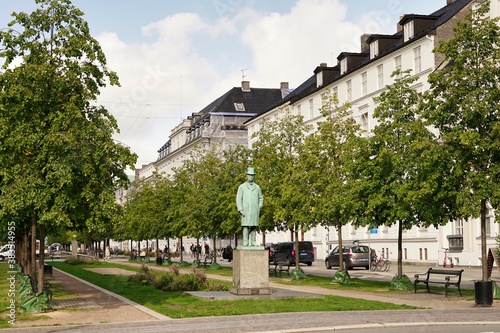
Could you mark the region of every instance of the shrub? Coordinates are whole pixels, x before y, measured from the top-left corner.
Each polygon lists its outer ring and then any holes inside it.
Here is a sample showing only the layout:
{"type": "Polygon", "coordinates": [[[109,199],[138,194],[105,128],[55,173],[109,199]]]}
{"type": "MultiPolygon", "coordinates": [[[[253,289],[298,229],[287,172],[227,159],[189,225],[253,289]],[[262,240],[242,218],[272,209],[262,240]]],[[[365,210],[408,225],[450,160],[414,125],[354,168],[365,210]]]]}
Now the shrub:
{"type": "Polygon", "coordinates": [[[175,264],[170,267],[170,272],[163,272],[151,270],[145,264],[141,267],[140,271],[128,278],[129,281],[142,285],[152,285],[153,287],[167,292],[172,291],[199,291],[203,290],[210,291],[225,291],[229,289],[226,286],[221,284],[211,284],[208,280],[203,272],[198,270],[193,270],[193,273],[187,274],[180,274],[178,265],[175,264]]]}
{"type": "Polygon", "coordinates": [[[82,257],[71,257],[69,258],[64,260],[64,262],[73,265],[92,264],[100,264],[99,260],[82,257]]]}

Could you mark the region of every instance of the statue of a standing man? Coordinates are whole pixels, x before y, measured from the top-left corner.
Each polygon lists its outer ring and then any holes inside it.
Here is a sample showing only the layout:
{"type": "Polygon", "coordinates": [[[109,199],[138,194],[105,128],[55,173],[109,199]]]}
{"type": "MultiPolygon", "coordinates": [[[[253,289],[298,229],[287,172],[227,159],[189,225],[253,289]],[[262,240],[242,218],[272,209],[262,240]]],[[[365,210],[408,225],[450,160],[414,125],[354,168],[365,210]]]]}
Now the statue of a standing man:
{"type": "Polygon", "coordinates": [[[236,200],[237,204],[237,208],[242,217],[241,224],[243,228],[243,246],[257,246],[256,241],[256,234],[259,223],[259,219],[260,211],[263,205],[263,198],[260,186],[254,183],[255,172],[253,167],[248,167],[247,172],[247,181],[239,186],[236,200]]]}

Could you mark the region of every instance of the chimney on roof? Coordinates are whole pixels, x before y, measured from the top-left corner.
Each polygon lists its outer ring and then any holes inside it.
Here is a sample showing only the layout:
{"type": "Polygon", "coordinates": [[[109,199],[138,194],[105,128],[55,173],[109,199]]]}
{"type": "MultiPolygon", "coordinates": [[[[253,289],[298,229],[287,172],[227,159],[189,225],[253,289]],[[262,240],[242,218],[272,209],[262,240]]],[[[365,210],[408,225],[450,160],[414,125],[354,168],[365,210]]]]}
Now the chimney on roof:
{"type": "Polygon", "coordinates": [[[398,32],[402,31],[403,27],[402,26],[399,22],[403,19],[404,15],[401,15],[397,24],[397,32],[398,32]]]}
{"type": "Polygon", "coordinates": [[[250,82],[248,81],[242,81],[241,86],[242,91],[247,92],[251,91],[250,90],[250,82]]]}
{"type": "Polygon", "coordinates": [[[287,82],[281,82],[280,85],[280,89],[289,89],[289,83],[287,82]]]}
{"type": "Polygon", "coordinates": [[[366,33],[362,35],[361,36],[361,51],[362,53],[369,50],[369,46],[367,42],[368,38],[372,35],[366,33]]]}

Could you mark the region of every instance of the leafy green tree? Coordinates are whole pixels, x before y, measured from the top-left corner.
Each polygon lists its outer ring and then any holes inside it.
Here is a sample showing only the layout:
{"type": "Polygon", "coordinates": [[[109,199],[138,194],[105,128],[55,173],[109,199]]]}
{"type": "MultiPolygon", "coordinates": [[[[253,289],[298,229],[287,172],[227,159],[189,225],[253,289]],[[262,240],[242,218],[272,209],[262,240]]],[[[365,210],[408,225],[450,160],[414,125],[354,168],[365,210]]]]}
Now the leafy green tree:
{"type": "MultiPolygon", "coordinates": [[[[303,183],[301,173],[307,172],[297,167],[303,147],[303,141],[311,126],[304,124],[302,116],[292,115],[289,111],[285,111],[277,121],[263,120],[258,133],[256,133],[257,140],[253,145],[253,163],[257,172],[256,181],[261,188],[264,196],[264,209],[261,228],[269,230],[289,230],[294,233],[297,249],[299,238],[299,230],[306,230],[310,225],[311,213],[310,196],[307,190],[307,186],[303,183]]],[[[299,269],[298,251],[296,251],[296,269],[299,269]]]]}
{"type": "MultiPolygon", "coordinates": [[[[314,224],[319,224],[329,227],[335,227],[338,232],[339,249],[343,249],[342,236],[342,226],[355,221],[362,206],[357,196],[356,187],[352,185],[360,178],[357,172],[358,158],[366,141],[361,135],[361,127],[355,123],[350,115],[351,109],[349,104],[340,105],[337,96],[330,90],[326,90],[322,96],[322,106],[320,110],[324,120],[318,123],[318,128],[314,135],[307,137],[305,141],[305,147],[299,167],[307,172],[299,174],[304,176],[303,182],[311,187],[308,192],[311,208],[310,214],[316,218],[310,222],[314,224]]],[[[339,250],[340,270],[344,269],[342,251],[339,250]]]]}
{"type": "MultiPolygon", "coordinates": [[[[499,183],[500,175],[500,89],[498,83],[500,79],[500,30],[497,18],[491,20],[488,13],[490,2],[485,2],[479,9],[473,10],[466,20],[457,23],[454,29],[454,37],[439,44],[435,51],[445,56],[443,69],[431,74],[429,80],[431,88],[426,95],[425,115],[431,125],[437,128],[441,145],[442,157],[449,161],[449,167],[443,176],[457,190],[456,212],[461,218],[480,217],[481,225],[481,254],[483,259],[487,258],[486,247],[486,216],[489,203],[499,219],[500,189],[499,183]]],[[[482,260],[483,279],[487,279],[487,269],[486,260],[482,260]]]]}
{"type": "Polygon", "coordinates": [[[410,87],[418,78],[410,76],[410,71],[402,71],[397,70],[391,75],[396,78],[394,84],[390,86],[374,100],[379,103],[374,112],[374,117],[378,122],[373,131],[373,135],[370,139],[369,157],[366,161],[362,187],[366,195],[366,202],[365,223],[371,226],[385,225],[390,226],[397,223],[398,229],[398,268],[397,277],[402,278],[402,237],[403,231],[417,225],[425,225],[441,222],[440,212],[439,197],[432,197],[437,188],[441,188],[436,177],[440,164],[434,135],[426,127],[418,112],[419,94],[410,87]]]}
{"type": "MultiPolygon", "coordinates": [[[[15,26],[16,30],[0,30],[0,58],[5,59],[0,77],[0,140],[2,144],[0,151],[0,218],[3,222],[16,221],[21,241],[26,245],[28,233],[34,240],[35,230],[39,226],[39,238],[44,239],[46,232],[68,228],[79,230],[86,228],[101,233],[106,233],[119,212],[114,197],[114,189],[118,186],[125,186],[128,181],[125,169],[135,163],[136,157],[129,149],[115,143],[111,137],[118,129],[116,121],[105,108],[94,104],[101,88],[107,84],[118,85],[117,74],[107,69],[105,56],[98,43],[90,34],[89,27],[83,19],[83,12],[71,5],[70,0],[35,0],[40,8],[30,14],[14,12],[9,27],[15,26]]],[[[25,252],[17,255],[20,262],[28,263],[27,269],[34,264],[34,245],[29,254],[25,252]]],[[[43,250],[39,264],[38,282],[39,290],[43,289],[43,250]]]]}

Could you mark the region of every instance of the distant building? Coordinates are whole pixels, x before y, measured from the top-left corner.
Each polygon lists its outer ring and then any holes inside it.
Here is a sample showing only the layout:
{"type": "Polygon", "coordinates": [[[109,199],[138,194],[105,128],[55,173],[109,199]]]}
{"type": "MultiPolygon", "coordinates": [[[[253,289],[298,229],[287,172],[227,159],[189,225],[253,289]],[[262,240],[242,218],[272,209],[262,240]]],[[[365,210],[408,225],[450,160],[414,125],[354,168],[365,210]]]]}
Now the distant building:
{"type": "Polygon", "coordinates": [[[190,153],[197,147],[210,149],[214,145],[220,145],[224,150],[231,146],[240,145],[247,146],[247,130],[245,122],[253,117],[257,116],[279,102],[289,93],[288,82],[282,82],[279,88],[252,88],[249,81],[242,81],[241,87],[234,87],[198,112],[193,114],[183,121],[172,130],[168,140],[158,151],[158,159],[136,171],[136,177],[141,180],[150,178],[155,171],[168,175],[172,175],[172,169],[181,166],[183,161],[188,158],[190,153]]]}

